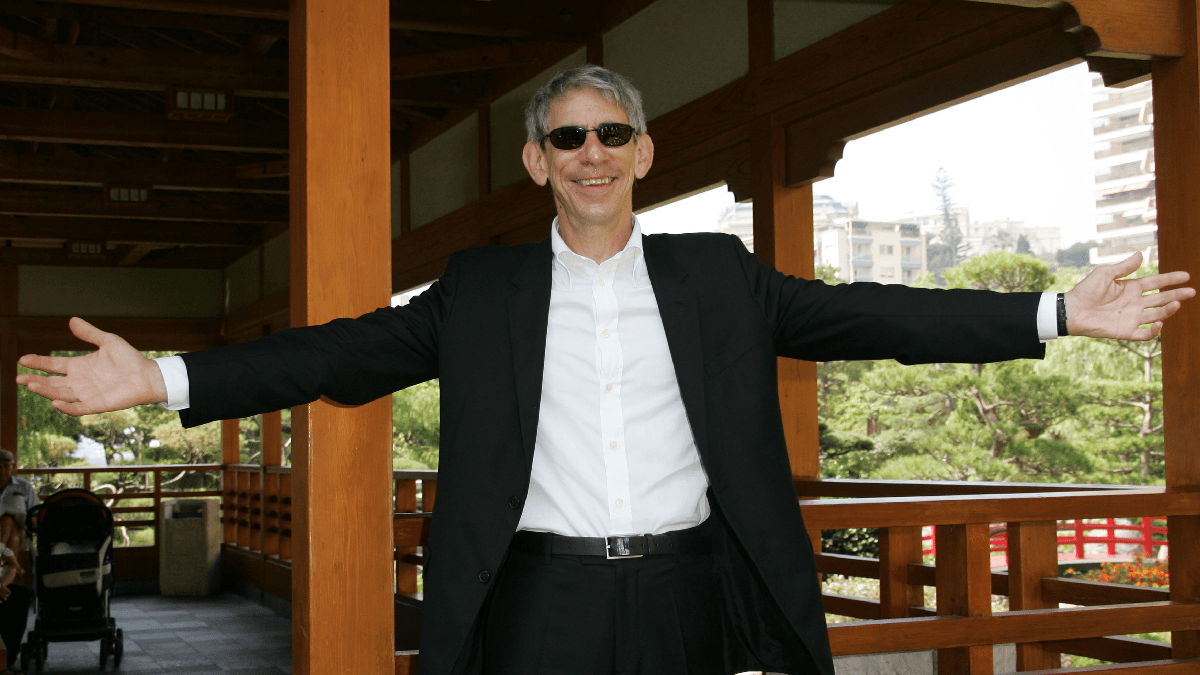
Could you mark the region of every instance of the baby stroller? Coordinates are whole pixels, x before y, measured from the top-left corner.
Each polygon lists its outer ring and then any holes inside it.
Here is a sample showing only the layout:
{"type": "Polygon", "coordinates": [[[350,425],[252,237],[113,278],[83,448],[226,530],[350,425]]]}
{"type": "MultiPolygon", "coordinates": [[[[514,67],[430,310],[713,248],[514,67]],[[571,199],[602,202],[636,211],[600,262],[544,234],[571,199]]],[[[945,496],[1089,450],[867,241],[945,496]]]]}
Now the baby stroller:
{"type": "Polygon", "coordinates": [[[31,658],[37,666],[33,672],[42,670],[48,654],[48,643],[100,640],[100,670],[104,669],[110,655],[115,667],[119,667],[123,652],[123,634],[109,614],[109,602],[113,585],[112,561],[113,517],[111,510],[93,493],[83,489],[66,489],[47,497],[44,502],[30,509],[27,516],[27,532],[34,537],[33,557],[34,595],[36,611],[35,624],[20,652],[21,668],[28,671],[31,658]]]}

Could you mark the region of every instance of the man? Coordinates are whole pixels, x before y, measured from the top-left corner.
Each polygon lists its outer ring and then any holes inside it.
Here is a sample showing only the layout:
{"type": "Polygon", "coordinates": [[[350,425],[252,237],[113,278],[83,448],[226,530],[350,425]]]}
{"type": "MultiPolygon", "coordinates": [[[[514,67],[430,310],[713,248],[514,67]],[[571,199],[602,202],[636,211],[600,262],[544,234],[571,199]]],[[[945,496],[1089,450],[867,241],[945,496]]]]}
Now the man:
{"type": "Polygon", "coordinates": [[[1119,282],[1138,267],[1139,258],[1096,270],[1064,297],[851,284],[832,287],[785,276],[759,263],[735,238],[721,235],[642,236],[632,212],[632,187],[652,166],[653,150],[637,91],[623,78],[597,66],[562,72],[536,93],[528,111],[523,161],[535,183],[550,186],[558,214],[549,239],[536,244],[473,249],[455,254],[442,278],[406,308],[385,308],[356,319],[279,333],[263,340],[151,363],[113,336],[72,318],[72,331],[101,348],[95,354],[69,359],[25,356],[20,363],[66,377],[22,375],[17,380],[71,415],[166,401],[188,425],[300,404],[323,395],[342,403],[359,404],[426,379],[441,378],[443,431],[438,500],[426,566],[421,668],[422,673],[733,673],[748,670],[833,673],[812,553],[791,484],[776,387],[776,355],[816,360],[896,358],[904,362],[983,361],[1043,356],[1042,340],[1066,333],[1148,340],[1194,291],[1184,288],[1143,296],[1144,291],[1187,281],[1186,272],[1119,282]]]}
{"type": "MultiPolygon", "coordinates": [[[[19,650],[25,631],[32,594],[28,585],[18,576],[17,582],[0,588],[0,639],[7,650],[7,666],[11,669],[19,654],[19,650]]],[[[35,489],[30,482],[14,475],[18,468],[13,453],[0,448],[0,518],[10,517],[23,529],[27,511],[41,501],[35,489]]],[[[11,546],[10,540],[0,540],[0,545],[11,546]]]]}

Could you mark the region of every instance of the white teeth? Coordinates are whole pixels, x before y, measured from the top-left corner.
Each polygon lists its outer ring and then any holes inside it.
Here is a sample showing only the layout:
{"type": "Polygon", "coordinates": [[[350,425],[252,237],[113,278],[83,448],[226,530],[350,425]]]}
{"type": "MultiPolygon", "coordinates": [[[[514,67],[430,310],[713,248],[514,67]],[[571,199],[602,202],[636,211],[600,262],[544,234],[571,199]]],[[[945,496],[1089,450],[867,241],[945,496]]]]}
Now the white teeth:
{"type": "Polygon", "coordinates": [[[580,184],[586,186],[607,184],[615,180],[611,177],[605,177],[607,178],[602,178],[584,179],[577,181],[580,184]]]}

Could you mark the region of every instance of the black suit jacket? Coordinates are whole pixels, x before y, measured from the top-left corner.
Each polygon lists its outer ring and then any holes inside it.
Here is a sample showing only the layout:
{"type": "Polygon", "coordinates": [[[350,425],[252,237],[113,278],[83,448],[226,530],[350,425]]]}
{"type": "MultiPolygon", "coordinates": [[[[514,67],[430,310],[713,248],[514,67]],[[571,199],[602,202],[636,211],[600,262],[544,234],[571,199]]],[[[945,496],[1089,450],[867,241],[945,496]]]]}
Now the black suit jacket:
{"type": "MultiPolygon", "coordinates": [[[[732,594],[733,641],[744,652],[738,663],[787,663],[787,650],[805,649],[823,674],[833,673],[811,547],[792,486],[777,392],[776,355],[818,361],[893,358],[903,362],[980,362],[1043,356],[1035,325],[1038,294],[929,290],[871,284],[829,285],[790,277],[762,264],[733,236],[698,234],[643,236],[644,253],[692,433],[710,483],[710,498],[732,534],[726,554],[717,556],[732,594]]],[[[480,573],[500,568],[527,492],[537,430],[553,256],[548,240],[535,244],[471,249],[454,255],[441,279],[405,308],[384,308],[359,318],[287,331],[250,343],[186,355],[193,406],[180,414],[186,426],[307,403],[322,395],[346,405],[363,403],[427,379],[441,378],[442,424],[438,506],[432,522],[425,578],[420,668],[422,673],[474,672],[478,667],[476,620],[490,587],[480,573]]]]}

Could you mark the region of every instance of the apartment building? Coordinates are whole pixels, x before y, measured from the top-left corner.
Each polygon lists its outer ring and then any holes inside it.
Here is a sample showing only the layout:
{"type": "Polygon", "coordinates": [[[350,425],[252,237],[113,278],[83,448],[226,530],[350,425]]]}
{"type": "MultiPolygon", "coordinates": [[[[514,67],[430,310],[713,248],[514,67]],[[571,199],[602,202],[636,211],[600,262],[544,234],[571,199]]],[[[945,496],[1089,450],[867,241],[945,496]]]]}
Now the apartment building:
{"type": "Polygon", "coordinates": [[[1157,262],[1157,234],[1153,134],[1153,107],[1151,83],[1147,81],[1122,89],[1105,88],[1099,75],[1093,77],[1092,123],[1094,136],[1095,180],[1095,240],[1098,245],[1090,251],[1091,264],[1111,263],[1123,259],[1133,252],[1141,250],[1149,261],[1157,262]]]}
{"type": "Polygon", "coordinates": [[[841,221],[817,224],[815,234],[815,264],[838,267],[838,277],[846,281],[872,281],[891,284],[910,284],[921,274],[927,271],[925,239],[918,224],[910,223],[900,224],[846,219],[841,221]]]}

